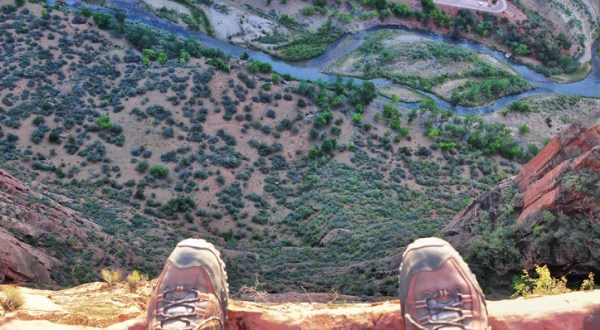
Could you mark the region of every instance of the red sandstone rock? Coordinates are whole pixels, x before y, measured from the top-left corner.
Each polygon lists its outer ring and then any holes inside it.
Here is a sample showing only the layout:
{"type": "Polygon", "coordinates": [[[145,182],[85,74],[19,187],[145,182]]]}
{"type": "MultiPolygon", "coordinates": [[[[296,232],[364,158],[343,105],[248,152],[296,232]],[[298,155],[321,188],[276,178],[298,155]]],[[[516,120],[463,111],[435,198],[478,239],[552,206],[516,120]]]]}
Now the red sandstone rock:
{"type": "MultiPolygon", "coordinates": [[[[111,290],[107,289],[105,284],[94,283],[62,291],[44,291],[24,289],[28,302],[24,309],[16,313],[9,313],[4,320],[0,319],[0,330],[99,330],[89,325],[104,326],[106,330],[145,330],[145,311],[138,306],[143,306],[150,291],[143,287],[144,295],[130,293],[119,286],[111,290]],[[119,315],[129,315],[127,321],[121,323],[119,315]]],[[[279,303],[257,303],[241,301],[231,301],[226,329],[231,330],[262,329],[268,330],[317,329],[321,330],[334,329],[404,329],[399,300],[374,303],[342,304],[279,303]]],[[[600,290],[588,292],[579,292],[528,299],[488,301],[489,321],[494,330],[513,330],[517,329],[538,330],[600,330],[600,290]]]]}
{"type": "Polygon", "coordinates": [[[0,280],[20,282],[25,282],[34,281],[42,283],[51,283],[51,280],[49,271],[53,265],[59,264],[59,261],[47,255],[42,251],[32,247],[25,243],[21,242],[16,239],[9,233],[1,229],[0,230],[0,259],[0,280]]]}
{"type": "MultiPolygon", "coordinates": [[[[486,245],[488,239],[475,229],[479,224],[490,225],[492,229],[512,224],[507,222],[516,219],[516,234],[508,244],[517,247],[522,255],[520,266],[530,270],[537,264],[547,264],[560,273],[584,275],[591,271],[600,273],[600,240],[594,233],[600,225],[600,189],[597,182],[600,174],[600,111],[593,116],[576,121],[558,134],[537,156],[524,166],[517,176],[502,182],[488,192],[480,196],[470,205],[461,210],[442,232],[454,247],[465,256],[474,251],[470,247],[486,245]],[[513,196],[511,201],[506,201],[506,196],[513,196]]],[[[507,265],[511,260],[503,260],[507,265]]]]}
{"type": "MultiPolygon", "coordinates": [[[[573,159],[566,159],[551,169],[546,166],[542,166],[545,170],[545,174],[536,180],[530,175],[532,173],[527,174],[526,168],[530,163],[527,164],[517,177],[518,184],[524,196],[524,209],[519,217],[519,222],[523,221],[532,214],[535,214],[554,205],[570,203],[573,201],[563,197],[571,195],[567,188],[561,186],[559,180],[566,172],[576,172],[584,170],[596,172],[600,172],[600,135],[589,134],[586,132],[579,132],[582,136],[589,135],[584,144],[576,142],[582,142],[578,140],[572,141],[572,145],[563,148],[571,148],[570,154],[576,155],[577,153],[573,148],[573,144],[584,147],[580,151],[580,155],[573,159]],[[590,148],[590,143],[596,143],[596,145],[590,148]],[[527,178],[531,180],[527,182],[527,178]]],[[[593,129],[600,130],[600,125],[596,125],[593,129]]],[[[553,157],[554,161],[562,158],[553,157]]],[[[538,159],[537,164],[544,162],[538,159]]],[[[538,155],[532,162],[540,156],[538,155]]]]}
{"type": "MultiPolygon", "coordinates": [[[[52,283],[50,276],[50,269],[60,264],[61,262],[47,254],[43,248],[36,248],[15,238],[14,233],[21,237],[29,238],[34,241],[51,233],[62,239],[71,239],[76,246],[86,243],[88,231],[100,232],[99,227],[91,221],[85,219],[76,212],[63,206],[52,200],[53,194],[47,193],[45,195],[31,189],[4,170],[0,168],[0,281],[4,280],[18,282],[52,283]],[[45,200],[44,204],[36,201],[45,200]]],[[[37,184],[40,189],[45,190],[41,184],[37,184]]]]}
{"type": "Polygon", "coordinates": [[[540,179],[550,171],[564,161],[576,158],[592,149],[600,144],[600,114],[596,114],[595,116],[582,119],[573,123],[564,129],[548,143],[540,153],[524,166],[516,178],[521,191],[525,191],[530,184],[540,179]]]}

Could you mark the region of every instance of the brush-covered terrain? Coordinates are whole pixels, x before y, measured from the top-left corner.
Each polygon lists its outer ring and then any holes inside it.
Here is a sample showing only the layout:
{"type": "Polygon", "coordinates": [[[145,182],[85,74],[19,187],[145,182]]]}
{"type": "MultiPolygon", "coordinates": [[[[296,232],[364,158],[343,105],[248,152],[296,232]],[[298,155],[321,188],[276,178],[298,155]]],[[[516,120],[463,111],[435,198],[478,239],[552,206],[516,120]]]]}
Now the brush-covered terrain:
{"type": "MultiPolygon", "coordinates": [[[[326,51],[328,46],[344,35],[381,25],[398,25],[434,31],[457,38],[465,38],[486,44],[502,51],[543,73],[561,81],[569,81],[581,79],[591,71],[592,45],[598,35],[597,4],[583,0],[550,1],[540,0],[528,0],[508,1],[506,10],[499,13],[472,10],[448,5],[439,5],[433,0],[384,1],[380,0],[357,1],[339,0],[322,0],[308,1],[288,0],[282,1],[260,0],[239,1],[233,0],[216,1],[212,0],[143,0],[146,9],[156,15],[193,30],[202,31],[223,40],[265,51],[286,60],[301,61],[321,55],[326,51]]],[[[94,4],[106,4],[106,1],[87,0],[94,4]]]]}
{"type": "Polygon", "coordinates": [[[359,31],[379,25],[399,25],[437,31],[444,34],[478,41],[508,53],[541,72],[561,80],[577,80],[589,73],[592,45],[598,34],[598,20],[593,11],[598,9],[596,4],[581,0],[554,1],[532,0],[508,1],[506,10],[500,13],[470,10],[453,6],[439,5],[433,0],[384,1],[376,0],[361,1],[331,0],[300,1],[296,0],[276,1],[255,0],[243,1],[227,0],[223,1],[203,0],[153,0],[147,2],[152,4],[155,11],[171,11],[171,20],[194,29],[196,24],[186,24],[185,16],[172,7],[184,5],[195,11],[203,12],[207,19],[202,21],[209,27],[204,29],[221,39],[267,51],[288,60],[304,60],[322,54],[330,44],[346,33],[359,31]]]}
{"type": "MultiPolygon", "coordinates": [[[[189,237],[206,238],[224,251],[233,292],[245,284],[261,283],[261,289],[271,292],[296,291],[331,291],[360,296],[391,296],[396,294],[396,273],[402,249],[415,238],[434,235],[478,195],[514,174],[544,146],[542,141],[524,139],[501,122],[478,116],[457,116],[426,99],[417,109],[406,109],[378,96],[374,83],[338,80],[309,82],[273,72],[270,64],[247,58],[231,58],[192,39],[182,39],[127,20],[123,15],[94,14],[84,9],[70,12],[66,6],[53,8],[30,1],[22,5],[3,5],[0,15],[0,76],[0,166],[23,181],[37,184],[41,193],[21,196],[35,205],[59,205],[74,210],[87,220],[77,220],[79,232],[48,226],[36,231],[26,230],[19,222],[0,218],[0,225],[19,240],[43,250],[60,261],[51,278],[62,286],[97,280],[101,268],[136,269],[155,277],[177,241],[189,237]]],[[[578,114],[573,108],[584,101],[597,108],[597,100],[577,100],[566,104],[565,123],[578,114]]],[[[549,138],[556,132],[538,125],[523,133],[549,138]]],[[[491,283],[485,290],[496,290],[491,283]]]]}

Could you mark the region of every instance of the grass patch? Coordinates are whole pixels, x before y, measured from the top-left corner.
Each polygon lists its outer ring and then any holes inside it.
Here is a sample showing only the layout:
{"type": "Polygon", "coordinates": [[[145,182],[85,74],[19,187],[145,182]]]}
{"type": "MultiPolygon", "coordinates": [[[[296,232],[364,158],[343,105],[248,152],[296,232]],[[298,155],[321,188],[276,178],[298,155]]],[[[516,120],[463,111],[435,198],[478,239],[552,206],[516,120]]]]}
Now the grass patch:
{"type": "Polygon", "coordinates": [[[161,8],[154,10],[155,15],[173,22],[178,23],[179,21],[179,16],[176,10],[165,8],[167,7],[161,7],[161,8]]]}
{"type": "Polygon", "coordinates": [[[300,61],[316,57],[322,54],[327,50],[328,46],[342,36],[342,33],[336,34],[319,34],[307,35],[289,43],[276,48],[280,51],[279,57],[285,60],[292,61],[300,61]]]}
{"type": "Polygon", "coordinates": [[[470,81],[459,87],[453,94],[453,102],[469,106],[475,106],[482,105],[506,95],[517,94],[532,87],[521,77],[509,77],[507,78],[501,78],[470,81]]]}
{"type": "Polygon", "coordinates": [[[182,20],[192,29],[197,29],[201,26],[206,33],[211,36],[215,37],[215,31],[208,18],[204,10],[199,8],[192,4],[187,0],[173,0],[176,2],[186,6],[190,11],[191,17],[184,15],[188,17],[182,17],[182,20]]]}
{"type": "Polygon", "coordinates": [[[317,33],[305,35],[295,40],[283,45],[277,47],[279,57],[285,60],[292,61],[300,61],[316,57],[322,54],[326,51],[330,44],[339,39],[344,33],[341,31],[331,27],[331,23],[327,23],[317,31],[317,33]]]}
{"type": "Polygon", "coordinates": [[[578,67],[578,69],[571,73],[565,73],[551,76],[551,78],[556,81],[560,83],[566,83],[580,81],[584,79],[592,72],[593,68],[592,62],[590,61],[578,67]]]}
{"type": "Polygon", "coordinates": [[[536,96],[528,96],[518,101],[516,101],[500,109],[503,114],[507,114],[512,111],[519,112],[545,112],[551,110],[551,111],[560,113],[574,107],[582,98],[578,96],[558,95],[551,94],[553,95],[545,95],[544,97],[536,96]]]}

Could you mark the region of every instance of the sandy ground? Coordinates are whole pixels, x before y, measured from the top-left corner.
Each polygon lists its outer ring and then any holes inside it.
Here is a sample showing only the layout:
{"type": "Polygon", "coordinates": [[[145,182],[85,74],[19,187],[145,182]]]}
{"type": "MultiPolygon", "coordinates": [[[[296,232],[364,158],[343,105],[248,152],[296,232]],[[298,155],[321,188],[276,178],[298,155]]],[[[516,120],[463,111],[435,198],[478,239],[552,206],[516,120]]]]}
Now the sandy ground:
{"type": "Polygon", "coordinates": [[[502,115],[502,110],[496,111],[484,117],[489,121],[505,123],[512,131],[514,136],[524,144],[535,144],[541,147],[546,139],[554,137],[557,133],[569,124],[576,118],[598,112],[600,108],[600,99],[587,98],[583,98],[571,106],[563,106],[555,101],[556,95],[534,95],[525,98],[523,101],[530,104],[533,108],[532,112],[526,113],[510,112],[506,115],[502,115]],[[531,132],[522,136],[519,132],[519,127],[524,124],[528,124],[531,132]],[[550,128],[547,122],[548,118],[550,121],[550,128]]]}
{"type": "Polygon", "coordinates": [[[190,15],[190,12],[188,8],[181,4],[172,1],[166,0],[142,0],[151,6],[155,9],[165,8],[177,11],[179,14],[183,14],[190,15]]]}
{"type": "Polygon", "coordinates": [[[441,4],[458,7],[461,8],[465,8],[494,13],[500,13],[506,10],[507,6],[507,0],[498,0],[497,4],[493,5],[491,1],[485,0],[477,1],[479,0],[435,0],[436,3],[441,4]]]}
{"type": "MultiPolygon", "coordinates": [[[[227,6],[228,13],[222,13],[213,6],[209,7],[203,6],[210,21],[216,32],[217,38],[230,41],[236,44],[245,45],[257,43],[256,39],[263,36],[272,35],[276,33],[285,35],[289,35],[289,31],[283,26],[271,20],[250,13],[235,6],[227,6]]],[[[260,48],[268,47],[264,45],[260,48]]]]}
{"type": "Polygon", "coordinates": [[[423,96],[417,92],[410,89],[399,86],[391,86],[387,87],[383,87],[379,88],[379,93],[389,98],[392,98],[392,95],[396,95],[401,101],[411,103],[422,101],[421,100],[423,96]]]}
{"type": "Polygon", "coordinates": [[[462,85],[470,81],[472,79],[457,79],[455,80],[451,80],[444,83],[435,87],[434,89],[434,93],[441,96],[445,99],[451,99],[452,96],[451,93],[462,85]]]}

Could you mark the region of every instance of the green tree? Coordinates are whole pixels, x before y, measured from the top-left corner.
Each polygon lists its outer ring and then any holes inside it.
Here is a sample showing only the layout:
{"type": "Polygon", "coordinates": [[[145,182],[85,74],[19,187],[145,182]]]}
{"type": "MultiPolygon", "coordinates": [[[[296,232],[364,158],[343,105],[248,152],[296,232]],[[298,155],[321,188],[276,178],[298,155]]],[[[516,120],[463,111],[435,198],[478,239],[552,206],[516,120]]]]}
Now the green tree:
{"type": "Polygon", "coordinates": [[[109,26],[113,17],[112,15],[103,13],[94,13],[93,16],[94,23],[101,29],[108,29],[109,26]]]}
{"type": "Polygon", "coordinates": [[[321,147],[321,151],[325,153],[329,153],[335,149],[337,145],[337,143],[336,139],[332,138],[333,139],[328,139],[323,142],[321,147]]]}
{"type": "Polygon", "coordinates": [[[314,146],[310,148],[308,153],[310,158],[315,158],[319,156],[320,152],[320,150],[318,146],[314,146]]]}
{"type": "Polygon", "coordinates": [[[185,50],[184,49],[180,50],[180,63],[185,63],[189,61],[191,57],[189,53],[185,50]]]}
{"type": "Polygon", "coordinates": [[[159,52],[158,54],[157,61],[159,64],[163,64],[166,63],[167,59],[167,57],[166,53],[162,52],[159,52]]]}
{"type": "Polygon", "coordinates": [[[515,47],[514,52],[515,54],[519,56],[526,56],[530,54],[530,51],[527,45],[523,44],[519,44],[515,47]]]}

